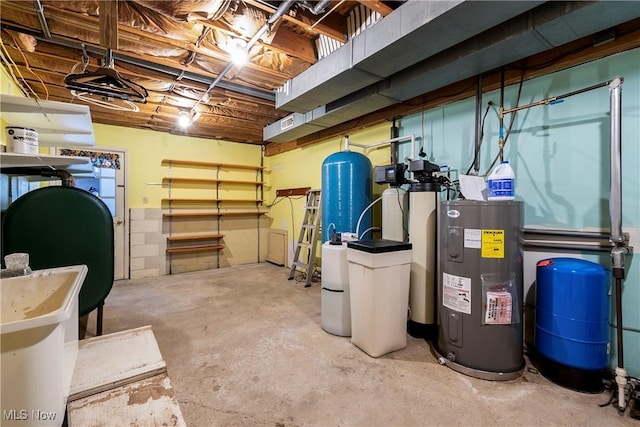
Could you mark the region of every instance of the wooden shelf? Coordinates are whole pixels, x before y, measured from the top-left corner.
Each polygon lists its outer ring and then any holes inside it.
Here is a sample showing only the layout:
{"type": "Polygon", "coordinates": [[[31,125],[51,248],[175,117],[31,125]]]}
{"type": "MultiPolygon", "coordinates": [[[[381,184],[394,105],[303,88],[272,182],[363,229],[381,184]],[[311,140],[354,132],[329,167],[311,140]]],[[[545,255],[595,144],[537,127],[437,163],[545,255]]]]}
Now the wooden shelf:
{"type": "Polygon", "coordinates": [[[262,181],[232,180],[224,179],[198,178],[171,177],[170,177],[163,178],[163,182],[183,183],[220,184],[228,183],[235,184],[260,185],[262,185],[265,183],[262,181]]]}
{"type": "Polygon", "coordinates": [[[226,211],[219,212],[215,211],[201,212],[176,212],[166,213],[162,215],[165,217],[212,217],[223,216],[258,215],[267,214],[268,211],[226,211]]]}
{"type": "Polygon", "coordinates": [[[163,216],[166,217],[214,217],[223,215],[219,212],[173,212],[169,213],[164,213],[163,216]]]}
{"type": "MultiPolygon", "coordinates": [[[[223,216],[254,216],[259,233],[259,216],[269,212],[261,210],[264,201],[262,191],[264,184],[263,171],[265,167],[238,164],[170,159],[162,159],[162,165],[169,167],[168,176],[162,177],[162,186],[168,189],[168,197],[160,199],[163,207],[168,209],[167,213],[163,213],[163,217],[167,219],[169,230],[166,252],[170,259],[169,273],[172,273],[171,255],[176,254],[184,254],[209,251],[219,251],[223,249],[221,229],[223,216]],[[189,168],[203,168],[195,177],[185,176],[189,168]],[[243,187],[230,187],[238,191],[235,195],[227,193],[228,187],[221,191],[221,187],[227,184],[243,187]],[[178,176],[172,176],[175,167],[181,168],[178,176]],[[238,196],[243,198],[227,198],[223,196],[238,196]],[[182,191],[186,188],[190,189],[186,193],[182,191]],[[233,169],[241,171],[228,172],[233,169]],[[192,229],[196,225],[199,229],[192,229]],[[188,197],[175,197],[184,195],[188,197]],[[205,175],[205,169],[209,169],[205,175]]],[[[221,252],[217,252],[216,266],[220,267],[221,252]]]]}
{"type": "Polygon", "coordinates": [[[203,240],[207,240],[220,239],[225,236],[222,234],[191,234],[189,235],[175,235],[167,237],[167,241],[172,242],[184,241],[203,240]]]}
{"type": "Polygon", "coordinates": [[[246,203],[255,203],[262,202],[265,200],[257,199],[214,199],[216,198],[208,199],[184,198],[163,198],[161,203],[219,203],[223,202],[246,203]]]}
{"type": "Polygon", "coordinates": [[[221,211],[220,216],[237,216],[258,215],[266,214],[269,212],[263,211],[229,211],[227,212],[222,212],[221,211]]]}
{"type": "Polygon", "coordinates": [[[266,168],[262,166],[245,165],[241,164],[224,163],[212,162],[207,162],[186,160],[168,159],[163,159],[161,164],[164,166],[166,165],[173,166],[199,167],[222,168],[238,169],[253,170],[263,170],[266,168]]]}
{"type": "Polygon", "coordinates": [[[170,254],[179,253],[189,253],[196,252],[211,251],[215,251],[223,249],[225,247],[222,245],[204,245],[200,246],[194,246],[174,248],[169,248],[165,251],[170,254]]]}

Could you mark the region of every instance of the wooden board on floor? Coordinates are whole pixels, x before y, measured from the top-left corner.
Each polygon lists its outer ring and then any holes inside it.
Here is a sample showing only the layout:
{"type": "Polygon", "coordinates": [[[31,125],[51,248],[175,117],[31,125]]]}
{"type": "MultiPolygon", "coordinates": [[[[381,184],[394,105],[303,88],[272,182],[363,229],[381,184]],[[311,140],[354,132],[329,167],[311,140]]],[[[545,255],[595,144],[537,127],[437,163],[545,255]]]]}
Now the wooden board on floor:
{"type": "Polygon", "coordinates": [[[141,427],[170,426],[181,427],[186,426],[180,407],[175,397],[172,385],[166,373],[108,390],[70,402],[67,409],[68,410],[68,427],[95,427],[107,425],[118,426],[134,426],[141,427]]]}
{"type": "Polygon", "coordinates": [[[72,380],[68,402],[96,393],[146,378],[166,373],[166,364],[162,357],[151,326],[143,327],[86,339],[79,341],[78,346],[78,355],[72,380]]]}

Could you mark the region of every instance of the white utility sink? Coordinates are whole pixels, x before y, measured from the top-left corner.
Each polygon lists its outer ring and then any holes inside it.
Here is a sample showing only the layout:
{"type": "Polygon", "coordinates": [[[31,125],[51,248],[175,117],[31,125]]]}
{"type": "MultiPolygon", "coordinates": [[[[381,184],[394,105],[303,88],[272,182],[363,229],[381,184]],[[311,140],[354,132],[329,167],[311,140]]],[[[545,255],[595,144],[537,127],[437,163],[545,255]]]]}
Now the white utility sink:
{"type": "Polygon", "coordinates": [[[0,283],[1,299],[0,323],[1,345],[1,426],[62,426],[70,386],[78,351],[78,296],[87,272],[86,265],[38,270],[27,276],[2,279],[0,283]]]}

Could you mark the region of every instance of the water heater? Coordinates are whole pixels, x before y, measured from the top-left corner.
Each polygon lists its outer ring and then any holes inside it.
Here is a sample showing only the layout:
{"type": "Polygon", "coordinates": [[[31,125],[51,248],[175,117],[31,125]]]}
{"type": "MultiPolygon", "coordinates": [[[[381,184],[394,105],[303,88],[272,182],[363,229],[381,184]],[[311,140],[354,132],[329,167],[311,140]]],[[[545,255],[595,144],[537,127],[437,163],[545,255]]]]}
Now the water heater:
{"type": "Polygon", "coordinates": [[[441,201],[438,217],[438,258],[439,262],[437,291],[438,311],[438,336],[436,350],[441,357],[440,361],[455,370],[471,376],[489,380],[507,380],[519,377],[525,365],[523,354],[523,321],[522,316],[523,296],[522,259],[520,236],[523,223],[523,204],[519,201],[462,201],[441,201]]]}

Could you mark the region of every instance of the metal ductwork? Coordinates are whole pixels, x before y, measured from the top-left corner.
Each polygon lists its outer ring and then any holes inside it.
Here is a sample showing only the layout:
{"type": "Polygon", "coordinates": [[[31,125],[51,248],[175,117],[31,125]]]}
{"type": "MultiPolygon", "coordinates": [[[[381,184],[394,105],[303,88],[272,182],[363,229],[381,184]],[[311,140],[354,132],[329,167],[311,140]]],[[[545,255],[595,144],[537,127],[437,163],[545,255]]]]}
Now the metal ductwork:
{"type": "Polygon", "coordinates": [[[452,41],[438,42],[441,38],[453,37],[441,25],[452,17],[445,16],[464,10],[455,8],[469,3],[463,23],[479,20],[484,22],[485,7],[498,9],[522,3],[532,8],[534,2],[435,2],[447,9],[432,19],[419,18],[415,7],[426,2],[409,1],[335,52],[285,84],[288,93],[276,93],[276,107],[286,109],[295,107],[296,112],[264,128],[264,141],[287,142],[364,115],[459,81],[488,71],[640,17],[640,10],[634,2],[595,1],[591,2],[548,2],[510,19],[503,19],[499,25],[475,34],[462,26],[465,39],[451,46],[452,41]],[[363,45],[366,38],[384,37],[382,24],[399,13],[405,17],[410,9],[413,13],[413,17],[423,24],[397,39],[395,34],[386,34],[387,40],[378,49],[372,48],[369,56],[357,56],[355,46],[363,45]],[[431,40],[440,47],[429,54],[410,47],[427,45],[431,40]],[[397,58],[390,59],[389,45],[400,50],[397,58]],[[482,13],[473,7],[482,7],[482,13]],[[429,55],[426,59],[414,60],[429,55]]]}
{"type": "Polygon", "coordinates": [[[457,0],[432,2],[420,1],[408,1],[396,10],[316,64],[294,78],[276,94],[276,108],[294,112],[306,112],[381,80],[472,37],[507,20],[523,13],[545,2],[541,1],[519,1],[515,2],[493,1],[466,1],[457,0]]]}

